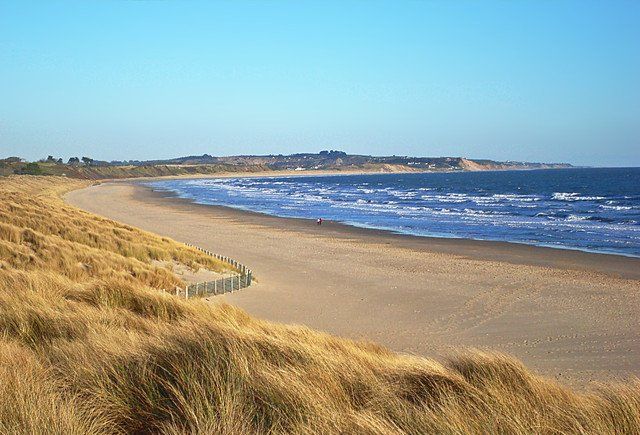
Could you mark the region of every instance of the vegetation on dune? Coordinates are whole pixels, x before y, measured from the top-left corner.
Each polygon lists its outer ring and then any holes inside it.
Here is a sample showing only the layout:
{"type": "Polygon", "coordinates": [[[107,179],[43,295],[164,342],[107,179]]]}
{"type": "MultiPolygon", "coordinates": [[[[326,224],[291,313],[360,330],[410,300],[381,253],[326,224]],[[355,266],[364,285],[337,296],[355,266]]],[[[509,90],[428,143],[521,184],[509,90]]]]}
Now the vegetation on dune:
{"type": "Polygon", "coordinates": [[[603,386],[591,393],[578,393],[530,373],[518,361],[500,354],[472,352],[441,362],[396,354],[376,345],[335,338],[303,327],[287,326],[256,320],[234,307],[180,299],[160,290],[180,281],[168,270],[152,266],[152,259],[172,259],[196,266],[221,267],[205,255],[166,239],[77,210],[63,203],[57,195],[87,183],[63,178],[20,176],[0,180],[0,433],[485,433],[638,433],[640,429],[640,382],[619,386],[603,386]]]}
{"type": "Polygon", "coordinates": [[[215,174],[231,172],[260,172],[273,170],[267,166],[258,164],[252,165],[224,164],[226,163],[214,164],[176,165],[166,164],[130,165],[105,165],[77,164],[65,164],[54,161],[26,162],[5,159],[0,161],[0,176],[9,176],[14,174],[60,176],[72,178],[95,180],[104,179],[115,179],[170,176],[181,176],[215,174]]]}

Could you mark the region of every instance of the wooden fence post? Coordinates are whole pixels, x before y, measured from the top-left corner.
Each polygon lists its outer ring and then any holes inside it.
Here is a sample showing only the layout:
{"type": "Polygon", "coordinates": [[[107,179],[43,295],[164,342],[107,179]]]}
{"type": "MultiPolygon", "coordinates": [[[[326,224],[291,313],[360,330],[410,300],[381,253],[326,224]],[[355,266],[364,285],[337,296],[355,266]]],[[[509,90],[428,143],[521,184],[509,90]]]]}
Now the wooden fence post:
{"type": "MultiPolygon", "coordinates": [[[[184,289],[185,293],[185,299],[189,299],[189,289],[193,287],[195,296],[206,296],[212,293],[213,295],[222,294],[251,286],[252,280],[252,271],[245,265],[227,256],[212,252],[199,246],[185,242],[184,245],[190,247],[206,254],[226,263],[239,273],[211,281],[198,282],[191,284],[187,284],[184,289]]],[[[175,295],[179,298],[181,289],[178,285],[175,288],[175,295]]]]}

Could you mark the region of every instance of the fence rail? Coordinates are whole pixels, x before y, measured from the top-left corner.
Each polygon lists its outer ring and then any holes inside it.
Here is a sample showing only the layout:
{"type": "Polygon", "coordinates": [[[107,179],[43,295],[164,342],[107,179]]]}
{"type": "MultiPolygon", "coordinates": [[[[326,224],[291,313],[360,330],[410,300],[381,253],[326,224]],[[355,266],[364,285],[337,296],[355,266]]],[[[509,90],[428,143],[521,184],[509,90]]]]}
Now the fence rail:
{"type": "Polygon", "coordinates": [[[211,281],[192,283],[183,288],[176,287],[175,292],[176,296],[185,298],[196,297],[203,297],[222,294],[235,291],[250,286],[252,282],[253,275],[251,270],[244,265],[228,257],[213,253],[200,247],[185,243],[185,245],[196,249],[221,261],[230,265],[240,273],[230,276],[211,281]]]}

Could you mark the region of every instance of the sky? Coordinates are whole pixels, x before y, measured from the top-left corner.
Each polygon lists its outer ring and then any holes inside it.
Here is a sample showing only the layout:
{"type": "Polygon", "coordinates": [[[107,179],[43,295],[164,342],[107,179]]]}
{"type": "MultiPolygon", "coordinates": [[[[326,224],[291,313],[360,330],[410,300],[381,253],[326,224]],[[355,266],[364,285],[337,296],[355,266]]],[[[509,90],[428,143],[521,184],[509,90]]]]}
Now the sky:
{"type": "Polygon", "coordinates": [[[32,160],[48,156],[87,156],[102,160],[155,159],[188,155],[281,154],[336,149],[358,154],[462,157],[571,163],[596,166],[640,166],[640,2],[636,1],[316,1],[58,1],[0,0],[0,157],[15,155],[32,160]]]}

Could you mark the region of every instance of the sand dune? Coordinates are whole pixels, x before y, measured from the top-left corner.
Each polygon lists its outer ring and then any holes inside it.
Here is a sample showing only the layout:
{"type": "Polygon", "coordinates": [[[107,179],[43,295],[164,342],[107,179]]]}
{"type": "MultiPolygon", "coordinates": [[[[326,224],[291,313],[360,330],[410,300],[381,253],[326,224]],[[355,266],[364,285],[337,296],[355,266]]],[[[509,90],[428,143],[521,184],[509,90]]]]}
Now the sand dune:
{"type": "Polygon", "coordinates": [[[303,324],[345,337],[373,340],[398,351],[434,357],[461,347],[485,347],[513,354],[538,372],[570,384],[582,384],[588,381],[626,378],[640,374],[640,260],[615,256],[583,253],[501,243],[435,239],[393,235],[382,232],[352,228],[330,222],[318,228],[310,221],[276,218],[218,207],[200,206],[173,198],[168,198],[133,183],[110,183],[72,192],[65,197],[69,203],[108,217],[230,256],[253,268],[259,282],[246,290],[210,299],[214,302],[223,300],[239,306],[256,316],[275,321],[303,324]]]}

